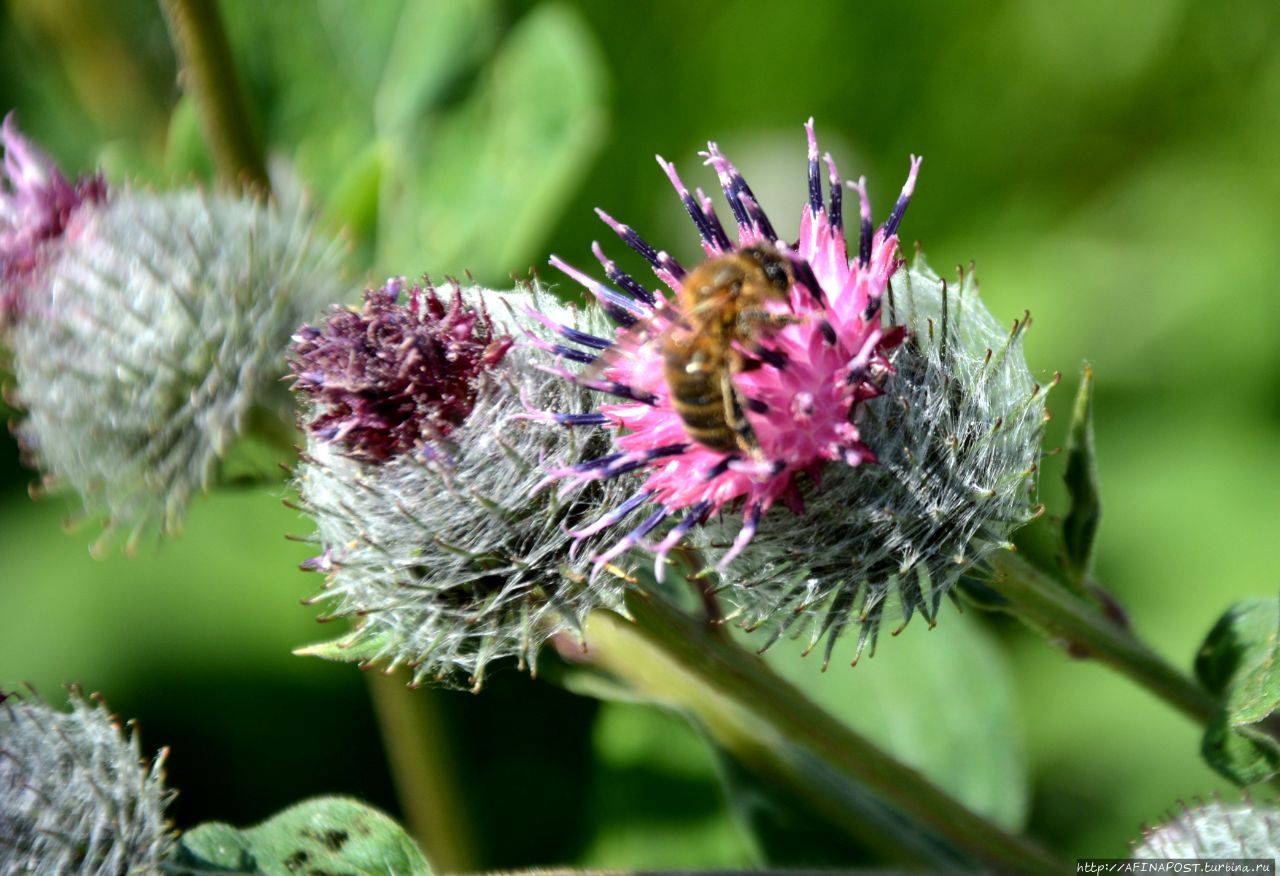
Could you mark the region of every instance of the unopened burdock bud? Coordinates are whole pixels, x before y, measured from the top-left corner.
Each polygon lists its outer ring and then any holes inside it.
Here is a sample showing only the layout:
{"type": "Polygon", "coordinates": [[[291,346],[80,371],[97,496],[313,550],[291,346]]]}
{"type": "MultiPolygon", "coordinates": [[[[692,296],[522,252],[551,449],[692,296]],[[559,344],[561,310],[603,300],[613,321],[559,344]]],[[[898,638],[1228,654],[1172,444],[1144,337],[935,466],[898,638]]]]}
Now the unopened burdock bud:
{"type": "Polygon", "coordinates": [[[1144,830],[1142,839],[1135,845],[1132,857],[1138,859],[1171,860],[1184,859],[1269,859],[1280,862],[1280,811],[1272,806],[1246,800],[1232,804],[1216,801],[1191,807],[1183,806],[1158,826],[1144,830]]]}
{"type": "Polygon", "coordinates": [[[619,497],[607,488],[564,499],[545,485],[541,462],[550,459],[574,461],[599,451],[571,431],[545,426],[546,410],[573,417],[586,409],[585,393],[531,364],[533,340],[512,327],[512,313],[536,302],[571,324],[578,318],[539,293],[495,293],[449,285],[436,291],[395,280],[367,295],[363,310],[337,310],[324,325],[304,328],[296,337],[292,362],[304,406],[307,446],[296,479],[302,508],[314,519],[320,554],[303,565],[326,575],[326,588],[317,599],[330,606],[329,617],[352,618],[356,628],[337,642],[301,651],[335,658],[347,653],[384,667],[411,666],[415,681],[480,686],[489,662],[511,656],[530,667],[542,642],[560,632],[579,633],[583,615],[596,606],[620,607],[622,580],[612,573],[589,579],[591,549],[575,551],[571,528],[619,497]]]}
{"type": "Polygon", "coordinates": [[[38,874],[42,876],[156,874],[173,847],[173,834],[164,810],[173,796],[163,783],[164,751],[150,762],[143,759],[137,733],[123,728],[98,699],[86,700],[77,688],[70,689],[70,713],[54,709],[35,696],[0,692],[0,874],[38,874]]]}
{"type": "Polygon", "coordinates": [[[194,190],[160,193],[125,188],[77,205],[61,236],[45,239],[33,260],[38,266],[22,276],[7,340],[13,349],[18,401],[26,413],[15,431],[30,463],[42,471],[49,487],[68,488],[81,496],[86,515],[105,517],[107,533],[128,532],[131,543],[152,527],[170,533],[179,527],[191,497],[213,483],[221,460],[253,418],[290,420],[289,396],[279,384],[289,339],[296,326],[342,296],[340,248],[316,228],[301,196],[283,195],[271,202],[194,190]]]}

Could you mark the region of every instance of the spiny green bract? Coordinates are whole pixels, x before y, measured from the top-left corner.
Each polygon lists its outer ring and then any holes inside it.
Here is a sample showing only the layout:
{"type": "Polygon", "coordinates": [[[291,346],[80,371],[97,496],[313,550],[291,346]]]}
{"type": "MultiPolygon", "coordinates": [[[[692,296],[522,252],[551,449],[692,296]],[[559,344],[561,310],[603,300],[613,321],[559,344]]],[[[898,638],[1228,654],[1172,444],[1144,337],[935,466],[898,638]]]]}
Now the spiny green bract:
{"type": "MultiPolygon", "coordinates": [[[[1025,320],[1003,327],[981,303],[971,271],[956,285],[945,284],[919,256],[912,267],[895,273],[884,303],[886,323],[906,326],[910,336],[895,354],[884,395],[868,402],[856,426],[877,460],[858,467],[831,467],[805,489],[803,515],[766,515],[751,545],[723,571],[721,590],[743,627],[765,629],[768,645],[784,634],[808,637],[811,648],[826,636],[825,665],[840,634],[851,625],[860,627],[855,661],[886,619],[900,618],[904,624],[918,611],[932,623],[941,601],[962,575],[991,551],[1006,545],[1013,529],[1035,516],[1034,480],[1045,419],[1045,392],[1028,370],[1021,348],[1025,320]]],[[[714,563],[732,541],[732,533],[711,522],[702,548],[714,563]]]]}

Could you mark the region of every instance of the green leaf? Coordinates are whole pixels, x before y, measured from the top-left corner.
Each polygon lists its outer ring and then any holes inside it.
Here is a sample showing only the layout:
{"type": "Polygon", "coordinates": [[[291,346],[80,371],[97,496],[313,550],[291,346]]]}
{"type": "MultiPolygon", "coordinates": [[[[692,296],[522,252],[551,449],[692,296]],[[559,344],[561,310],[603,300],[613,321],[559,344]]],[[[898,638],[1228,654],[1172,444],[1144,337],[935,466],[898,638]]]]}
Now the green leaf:
{"type": "Polygon", "coordinates": [[[212,162],[200,130],[194,102],[190,96],[185,94],[178,99],[170,117],[165,146],[164,171],[174,179],[187,183],[192,179],[211,180],[214,172],[212,162]]]}
{"type": "MultiPolygon", "coordinates": [[[[815,811],[811,802],[775,784],[762,780],[757,773],[727,750],[709,742],[716,756],[725,792],[734,815],[754,839],[761,859],[774,865],[801,867],[845,867],[851,862],[874,859],[874,852],[833,830],[815,811]]],[[[884,816],[889,815],[885,807],[879,807],[884,816]]],[[[864,804],[869,807],[875,802],[869,799],[864,804]]]]}
{"type": "MultiPolygon", "coordinates": [[[[828,671],[821,672],[818,655],[802,656],[803,642],[783,640],[763,655],[773,670],[800,688],[819,705],[977,811],[1013,831],[1021,828],[1027,814],[1029,785],[1021,729],[1007,660],[978,621],[965,615],[950,614],[934,628],[914,623],[876,652],[876,656],[853,667],[834,658],[828,671]]],[[[851,656],[853,642],[844,642],[834,654],[851,656]]],[[[755,641],[748,635],[744,641],[749,647],[755,641]]]]}
{"type": "Polygon", "coordinates": [[[1208,764],[1220,774],[1239,785],[1246,786],[1267,781],[1280,771],[1280,747],[1274,739],[1248,726],[1233,726],[1223,714],[1207,727],[1202,742],[1201,752],[1208,764]]]}
{"type": "MultiPolygon", "coordinates": [[[[873,658],[852,668],[837,661],[823,673],[816,657],[802,657],[802,643],[784,639],[763,655],[770,667],[797,686],[822,707],[974,809],[1015,831],[1026,818],[1029,783],[1010,676],[1002,653],[973,619],[953,615],[935,628],[913,624],[873,658]]],[[[811,803],[745,767],[728,752],[719,752],[727,791],[736,814],[752,832],[770,865],[819,866],[847,863],[856,852],[865,861],[869,853],[825,827],[822,814],[811,803]]],[[[867,819],[887,831],[901,829],[899,816],[867,792],[795,753],[796,764],[825,795],[839,795],[865,811],[867,819]]],[[[952,853],[947,847],[921,836],[922,853],[939,862],[952,853]]],[[[754,640],[743,635],[743,644],[750,647],[754,640]]]]}
{"type": "Polygon", "coordinates": [[[357,876],[392,873],[407,876],[429,876],[431,870],[417,847],[401,827],[385,815],[357,800],[330,796],[301,802],[255,827],[240,830],[223,823],[206,823],[182,835],[174,862],[192,872],[262,873],[266,876],[293,876],[299,872],[357,876]]]}
{"type": "Polygon", "coordinates": [[[1067,573],[1078,586],[1091,569],[1095,538],[1101,515],[1093,424],[1093,369],[1086,365],[1083,370],[1070,424],[1066,448],[1067,457],[1064,477],[1069,495],[1070,508],[1062,523],[1062,535],[1065,552],[1064,560],[1067,573]]]}
{"type": "Polygon", "coordinates": [[[691,867],[734,870],[758,864],[749,840],[725,806],[715,762],[696,728],[674,711],[646,704],[609,702],[599,708],[593,730],[594,761],[590,783],[590,818],[593,829],[589,843],[575,864],[586,868],[615,866],[622,860],[635,869],[667,870],[691,867]]]}
{"type": "Polygon", "coordinates": [[[1280,742],[1261,725],[1280,707],[1280,598],[1258,598],[1237,603],[1215,624],[1198,653],[1195,664],[1196,675],[1209,691],[1219,696],[1221,704],[1219,717],[1206,731],[1201,750],[1209,764],[1231,780],[1241,784],[1250,784],[1266,780],[1280,772],[1280,742]]]}
{"type": "Polygon", "coordinates": [[[389,158],[380,197],[378,262],[385,269],[457,273],[469,268],[484,277],[499,277],[527,267],[527,262],[599,146],[604,124],[604,65],[590,30],[572,8],[555,3],[538,5],[515,25],[466,103],[434,125],[419,127],[414,135],[384,140],[389,158]]]}

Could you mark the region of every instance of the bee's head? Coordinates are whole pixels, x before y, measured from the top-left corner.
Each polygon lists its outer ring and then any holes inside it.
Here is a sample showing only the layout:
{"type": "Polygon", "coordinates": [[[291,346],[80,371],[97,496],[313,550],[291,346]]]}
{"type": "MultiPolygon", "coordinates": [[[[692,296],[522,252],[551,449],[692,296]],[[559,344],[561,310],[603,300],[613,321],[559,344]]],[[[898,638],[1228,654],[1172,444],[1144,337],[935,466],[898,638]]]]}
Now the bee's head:
{"type": "Polygon", "coordinates": [[[763,244],[758,244],[743,249],[742,254],[754,260],[760,267],[770,285],[780,293],[787,293],[794,279],[790,262],[773,248],[763,244]]]}

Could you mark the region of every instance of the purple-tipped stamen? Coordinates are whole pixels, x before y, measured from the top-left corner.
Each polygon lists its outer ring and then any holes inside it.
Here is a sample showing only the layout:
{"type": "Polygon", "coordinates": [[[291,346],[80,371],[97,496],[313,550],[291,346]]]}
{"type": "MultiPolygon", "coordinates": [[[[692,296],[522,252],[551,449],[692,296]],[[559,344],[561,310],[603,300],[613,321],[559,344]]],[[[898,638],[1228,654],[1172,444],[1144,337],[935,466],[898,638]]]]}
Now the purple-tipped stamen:
{"type": "Polygon", "coordinates": [[[794,280],[805,289],[820,306],[824,302],[822,288],[814,273],[811,266],[807,260],[800,256],[788,247],[781,245],[778,250],[791,262],[794,280]]]}
{"type": "Polygon", "coordinates": [[[624,294],[601,283],[568,264],[554,254],[549,260],[550,264],[592,292],[610,317],[625,327],[630,327],[640,319],[649,316],[649,311],[624,294]]]}
{"type": "Polygon", "coordinates": [[[637,527],[630,532],[611,548],[593,558],[593,566],[592,579],[598,576],[601,571],[614,559],[637,545],[671,513],[666,507],[659,507],[637,527]]]}
{"type": "Polygon", "coordinates": [[[665,160],[660,154],[655,157],[680,197],[682,203],[698,230],[704,249],[708,256],[715,256],[730,248],[727,241],[720,241],[715,234],[715,228],[709,223],[701,205],[696,201],[679,176],[674,164],[665,160]]]}
{"type": "Polygon", "coordinates": [[[649,500],[652,495],[652,491],[642,490],[629,498],[615,508],[602,515],[595,521],[582,529],[570,531],[569,534],[576,539],[584,539],[618,523],[636,509],[649,500]]]}
{"type": "Polygon", "coordinates": [[[912,154],[910,173],[890,216],[884,225],[885,237],[896,234],[913,194],[922,158],[912,154]]]}
{"type": "Polygon", "coordinates": [[[532,307],[523,308],[524,313],[534,319],[545,327],[568,340],[579,345],[598,350],[606,349],[612,345],[612,341],[581,331],[553,320],[532,307]]]}
{"type": "Polygon", "coordinates": [[[832,230],[833,237],[839,237],[843,228],[843,213],[842,196],[843,184],[840,178],[833,158],[830,153],[825,153],[823,157],[828,169],[828,175],[830,191],[830,201],[829,220],[832,230]]]}
{"type": "Polygon", "coordinates": [[[679,523],[656,545],[652,549],[655,555],[654,571],[656,580],[660,583],[665,582],[666,559],[670,551],[696,526],[700,524],[706,519],[711,507],[711,502],[704,501],[696,504],[689,509],[679,523]]]}
{"type": "Polygon", "coordinates": [[[819,329],[825,343],[830,346],[834,346],[837,343],[838,337],[833,326],[826,319],[820,320],[819,329]]]}
{"type": "Polygon", "coordinates": [[[738,533],[730,549],[717,564],[716,568],[718,572],[724,570],[746,547],[755,535],[761,515],[761,504],[754,501],[747,509],[744,519],[743,527],[738,533]]]}
{"type": "Polygon", "coordinates": [[[740,194],[740,199],[743,205],[759,233],[771,242],[777,242],[778,238],[761,207],[749,193],[744,192],[740,194]]]}
{"type": "Polygon", "coordinates": [[[526,412],[513,415],[513,418],[549,425],[555,425],[569,427],[603,426],[608,424],[608,418],[602,413],[594,412],[577,414],[547,411],[543,411],[526,406],[526,412]]]}
{"type": "Polygon", "coordinates": [[[704,163],[713,167],[721,184],[722,189],[738,224],[740,234],[758,233],[771,241],[777,241],[778,237],[771,224],[763,212],[756,206],[754,215],[748,210],[743,200],[744,195],[755,205],[756,199],[751,189],[733,164],[720,153],[718,146],[715,142],[709,142],[707,151],[699,153],[705,159],[704,163]]]}
{"type": "Polygon", "coordinates": [[[816,219],[823,209],[823,201],[820,177],[818,145],[814,128],[812,116],[804,125],[808,143],[808,194],[810,215],[816,219]]]}
{"type": "Polygon", "coordinates": [[[660,272],[659,276],[665,275],[671,278],[677,283],[684,278],[687,272],[679,262],[674,259],[670,254],[665,251],[659,251],[657,257],[660,272]]]}
{"type": "Polygon", "coordinates": [[[688,449],[688,443],[681,443],[652,448],[641,453],[625,454],[622,458],[599,470],[599,475],[591,479],[601,479],[617,477],[639,469],[659,459],[680,455],[688,449]]]}
{"type": "Polygon", "coordinates": [[[846,364],[847,374],[845,380],[846,386],[866,380],[871,358],[884,336],[880,329],[874,329],[868,336],[857,354],[846,364]]]}
{"type": "Polygon", "coordinates": [[[857,192],[859,197],[860,211],[859,262],[864,267],[869,266],[873,239],[873,224],[871,207],[867,190],[866,178],[862,175],[856,184],[850,184],[857,192]]]}
{"type": "Polygon", "coordinates": [[[605,379],[590,379],[559,366],[545,365],[537,365],[538,369],[578,385],[584,388],[612,395],[618,398],[651,406],[657,403],[658,399],[655,395],[645,392],[636,390],[630,386],[616,381],[605,379]]]}
{"type": "MultiPolygon", "coordinates": [[[[579,349],[562,344],[548,344],[544,349],[549,352],[558,357],[567,359],[585,365],[589,365],[595,362],[598,357],[594,355],[587,353],[579,349]]],[[[535,342],[534,346],[541,346],[541,344],[535,342]]]]}
{"type": "Polygon", "coordinates": [[[620,222],[601,209],[596,208],[595,212],[623,241],[628,246],[648,261],[657,276],[665,283],[673,288],[678,284],[678,278],[671,275],[668,265],[664,265],[659,252],[656,250],[627,225],[620,222]]]}
{"type": "Polygon", "coordinates": [[[638,301],[651,306],[657,301],[654,294],[628,274],[620,269],[615,262],[607,257],[597,241],[592,243],[592,251],[604,269],[609,280],[620,287],[638,301]]]}
{"type": "Polygon", "coordinates": [[[695,194],[707,224],[711,229],[714,237],[723,252],[732,249],[732,244],[724,227],[714,209],[713,200],[700,188],[696,188],[695,194]]]}
{"type": "Polygon", "coordinates": [[[778,370],[785,369],[789,363],[789,358],[785,351],[766,347],[759,344],[755,344],[750,349],[751,354],[768,365],[778,370]]]}

